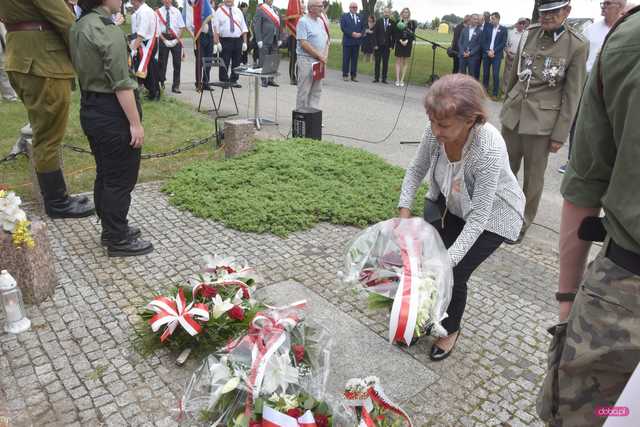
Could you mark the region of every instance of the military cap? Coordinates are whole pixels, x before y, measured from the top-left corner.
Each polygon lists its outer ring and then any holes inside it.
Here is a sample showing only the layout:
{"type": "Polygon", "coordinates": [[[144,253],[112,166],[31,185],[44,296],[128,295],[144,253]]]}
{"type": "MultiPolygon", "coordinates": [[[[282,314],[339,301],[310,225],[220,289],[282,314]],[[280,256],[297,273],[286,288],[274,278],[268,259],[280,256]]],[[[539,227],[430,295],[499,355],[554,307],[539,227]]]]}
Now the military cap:
{"type": "Polygon", "coordinates": [[[538,5],[539,12],[543,12],[550,11],[562,8],[570,4],[570,1],[568,0],[561,1],[557,0],[540,0],[539,3],[539,7],[538,5]]]}

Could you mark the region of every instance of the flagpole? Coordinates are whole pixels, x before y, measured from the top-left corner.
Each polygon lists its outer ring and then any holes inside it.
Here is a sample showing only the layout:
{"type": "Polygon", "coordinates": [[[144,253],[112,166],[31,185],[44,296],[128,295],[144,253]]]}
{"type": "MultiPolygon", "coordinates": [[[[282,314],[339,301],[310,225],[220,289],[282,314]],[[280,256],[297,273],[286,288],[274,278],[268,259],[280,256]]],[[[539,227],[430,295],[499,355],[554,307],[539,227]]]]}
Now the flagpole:
{"type": "Polygon", "coordinates": [[[196,60],[195,63],[196,71],[195,69],[196,83],[196,88],[198,92],[201,92],[203,88],[202,79],[202,53],[200,47],[200,37],[196,38],[194,43],[195,55],[196,60]]]}

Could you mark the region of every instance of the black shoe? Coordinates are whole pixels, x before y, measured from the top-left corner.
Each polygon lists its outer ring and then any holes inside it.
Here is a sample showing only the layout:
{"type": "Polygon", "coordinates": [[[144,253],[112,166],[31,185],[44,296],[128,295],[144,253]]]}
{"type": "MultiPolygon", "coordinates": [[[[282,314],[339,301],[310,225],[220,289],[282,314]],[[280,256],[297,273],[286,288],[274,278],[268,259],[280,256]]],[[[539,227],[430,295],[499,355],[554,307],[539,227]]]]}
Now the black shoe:
{"type": "Polygon", "coordinates": [[[86,196],[76,197],[72,197],[68,195],[65,181],[61,170],[45,173],[37,173],[37,176],[44,204],[46,214],[51,218],[80,218],[90,216],[95,213],[95,209],[93,205],[86,196]]]}
{"type": "Polygon", "coordinates": [[[455,346],[460,335],[460,330],[458,330],[454,343],[450,350],[446,351],[438,347],[437,345],[433,344],[429,356],[432,361],[441,361],[447,358],[452,352],[455,346]]]}
{"type": "Polygon", "coordinates": [[[173,89],[172,87],[172,93],[180,94],[182,93],[178,87],[174,87],[173,89]]]}
{"type": "Polygon", "coordinates": [[[375,79],[374,78],[373,83],[379,83],[379,79],[375,79]]]}
{"type": "MultiPolygon", "coordinates": [[[[141,231],[138,227],[132,226],[128,226],[127,229],[126,233],[125,240],[132,240],[137,238],[141,235],[141,231]]],[[[101,243],[103,246],[107,246],[112,240],[103,232],[101,235],[101,243]]]]}
{"type": "Polygon", "coordinates": [[[126,239],[119,242],[109,242],[107,248],[109,258],[110,257],[127,257],[144,255],[152,252],[154,248],[151,242],[136,238],[137,239],[126,240],[126,239]]]}
{"type": "Polygon", "coordinates": [[[277,87],[279,87],[279,84],[273,81],[271,81],[267,84],[270,86],[277,87]]]}
{"type": "Polygon", "coordinates": [[[242,88],[242,85],[236,82],[232,82],[231,85],[232,87],[237,88],[242,88]]]}
{"type": "Polygon", "coordinates": [[[382,82],[384,84],[388,84],[387,80],[385,79],[383,79],[382,82]]]}

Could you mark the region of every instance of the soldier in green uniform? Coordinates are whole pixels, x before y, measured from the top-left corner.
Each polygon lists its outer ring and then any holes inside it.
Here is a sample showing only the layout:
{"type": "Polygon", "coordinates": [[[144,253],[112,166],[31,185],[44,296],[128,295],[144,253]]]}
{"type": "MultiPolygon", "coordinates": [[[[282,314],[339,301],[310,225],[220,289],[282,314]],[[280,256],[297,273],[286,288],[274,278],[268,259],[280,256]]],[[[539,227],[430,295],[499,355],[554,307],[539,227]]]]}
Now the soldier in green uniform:
{"type": "Polygon", "coordinates": [[[141,123],[141,109],[136,90],[138,85],[128,62],[126,35],[112,21],[111,16],[120,10],[122,0],[78,0],[83,11],[82,15],[70,30],[70,44],[72,61],[77,71],[81,94],[80,120],[84,132],[87,136],[96,162],[96,178],[94,188],[94,197],[97,212],[102,224],[102,244],[107,246],[108,256],[134,256],[146,254],[153,250],[152,244],[139,238],[141,232],[137,227],[129,226],[127,217],[131,201],[131,193],[137,181],[141,157],[141,147],[144,141],[144,130],[141,123]]]}
{"type": "Polygon", "coordinates": [[[524,169],[523,190],[526,196],[525,219],[518,243],[534,220],[543,191],[544,179],[549,153],[558,151],[567,139],[586,77],[586,64],[588,45],[584,38],[565,23],[571,9],[569,0],[539,0],[540,23],[531,25],[523,35],[507,84],[507,96],[501,112],[502,134],[506,142],[512,171],[516,176],[524,158],[524,169]]]}
{"type": "Polygon", "coordinates": [[[71,89],[74,73],[68,50],[68,32],[74,21],[74,16],[63,0],[1,0],[0,5],[0,18],[5,24],[7,31],[6,62],[5,67],[13,87],[26,108],[33,132],[33,150],[35,167],[47,214],[53,218],[85,217],[93,214],[94,208],[86,197],[69,197],[60,163],[60,150],[67,123],[70,103],[71,89]]]}
{"type": "MultiPolygon", "coordinates": [[[[549,351],[548,370],[538,401],[538,412],[541,418],[553,426],[599,426],[604,423],[640,360],[640,186],[640,142],[640,68],[640,8],[635,8],[630,14],[611,29],[589,78],[580,107],[572,154],[561,189],[564,200],[560,232],[560,262],[559,291],[556,295],[560,306],[560,323],[550,330],[554,337],[549,351]],[[592,239],[606,241],[598,256],[584,272],[592,239]],[[606,213],[602,221],[598,218],[601,208],[606,213]]],[[[617,425],[637,425],[619,416],[617,425]]]]}

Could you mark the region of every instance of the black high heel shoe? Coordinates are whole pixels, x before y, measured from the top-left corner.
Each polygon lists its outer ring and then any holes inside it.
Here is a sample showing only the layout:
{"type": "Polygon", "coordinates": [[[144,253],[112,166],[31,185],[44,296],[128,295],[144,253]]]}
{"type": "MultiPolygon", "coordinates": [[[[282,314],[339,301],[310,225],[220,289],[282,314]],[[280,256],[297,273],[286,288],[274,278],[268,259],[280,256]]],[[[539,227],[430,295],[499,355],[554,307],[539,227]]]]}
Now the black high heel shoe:
{"type": "Polygon", "coordinates": [[[461,329],[459,329],[453,345],[449,351],[446,351],[440,348],[434,343],[432,347],[429,356],[432,361],[441,361],[447,358],[452,352],[456,344],[461,332],[461,329]]]}

